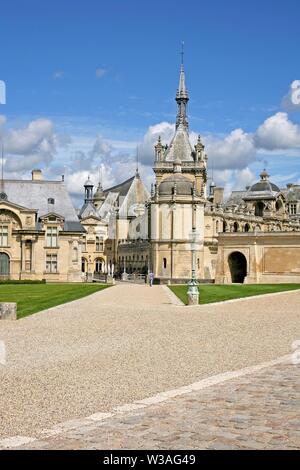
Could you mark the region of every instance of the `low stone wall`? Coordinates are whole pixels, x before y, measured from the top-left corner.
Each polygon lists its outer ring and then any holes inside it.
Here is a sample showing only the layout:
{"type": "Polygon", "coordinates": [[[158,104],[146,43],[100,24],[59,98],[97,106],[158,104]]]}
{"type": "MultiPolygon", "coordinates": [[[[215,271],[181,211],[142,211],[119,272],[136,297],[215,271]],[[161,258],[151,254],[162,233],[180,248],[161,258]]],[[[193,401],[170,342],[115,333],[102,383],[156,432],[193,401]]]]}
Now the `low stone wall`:
{"type": "Polygon", "coordinates": [[[17,318],[17,304],[15,303],[11,303],[5,302],[7,303],[0,303],[0,320],[16,320],[17,318]]]}

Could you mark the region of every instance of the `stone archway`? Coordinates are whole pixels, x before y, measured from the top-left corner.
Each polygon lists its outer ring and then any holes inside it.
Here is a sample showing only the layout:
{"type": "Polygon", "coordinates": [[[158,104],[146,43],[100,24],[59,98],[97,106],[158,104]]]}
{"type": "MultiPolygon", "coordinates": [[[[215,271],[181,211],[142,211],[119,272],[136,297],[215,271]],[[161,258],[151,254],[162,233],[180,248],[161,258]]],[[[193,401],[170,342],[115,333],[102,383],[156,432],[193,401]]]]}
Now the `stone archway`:
{"type": "Polygon", "coordinates": [[[243,284],[247,275],[247,260],[245,256],[240,252],[234,252],[229,255],[228,260],[231,275],[232,283],[239,283],[243,284]]]}
{"type": "Polygon", "coordinates": [[[10,259],[8,255],[6,253],[2,252],[0,254],[0,278],[4,278],[9,277],[10,273],[10,259]]]}
{"type": "Polygon", "coordinates": [[[104,273],[105,269],[105,262],[103,258],[96,258],[95,261],[95,267],[94,272],[98,274],[104,273]]]}

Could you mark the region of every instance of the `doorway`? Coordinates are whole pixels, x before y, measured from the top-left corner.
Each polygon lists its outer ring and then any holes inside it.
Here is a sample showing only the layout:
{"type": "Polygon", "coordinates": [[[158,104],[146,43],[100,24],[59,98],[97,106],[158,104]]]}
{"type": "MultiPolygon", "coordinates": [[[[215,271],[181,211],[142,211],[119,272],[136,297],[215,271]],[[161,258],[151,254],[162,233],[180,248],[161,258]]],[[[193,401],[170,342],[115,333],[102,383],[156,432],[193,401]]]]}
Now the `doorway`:
{"type": "Polygon", "coordinates": [[[229,266],[231,274],[232,282],[233,283],[238,283],[243,284],[247,275],[247,262],[246,258],[242,253],[238,252],[233,252],[235,253],[231,253],[228,259],[229,266]]]}

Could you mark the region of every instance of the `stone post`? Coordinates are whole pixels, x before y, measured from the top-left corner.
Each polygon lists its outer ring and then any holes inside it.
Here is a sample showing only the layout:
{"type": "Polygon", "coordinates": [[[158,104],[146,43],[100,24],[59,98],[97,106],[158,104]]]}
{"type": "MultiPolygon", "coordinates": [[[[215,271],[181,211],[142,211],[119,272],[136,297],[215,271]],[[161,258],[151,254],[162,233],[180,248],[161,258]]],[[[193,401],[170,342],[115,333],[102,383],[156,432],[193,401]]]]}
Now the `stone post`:
{"type": "Polygon", "coordinates": [[[17,304],[15,303],[3,302],[1,303],[0,304],[0,320],[16,320],[17,318],[17,304]]]}

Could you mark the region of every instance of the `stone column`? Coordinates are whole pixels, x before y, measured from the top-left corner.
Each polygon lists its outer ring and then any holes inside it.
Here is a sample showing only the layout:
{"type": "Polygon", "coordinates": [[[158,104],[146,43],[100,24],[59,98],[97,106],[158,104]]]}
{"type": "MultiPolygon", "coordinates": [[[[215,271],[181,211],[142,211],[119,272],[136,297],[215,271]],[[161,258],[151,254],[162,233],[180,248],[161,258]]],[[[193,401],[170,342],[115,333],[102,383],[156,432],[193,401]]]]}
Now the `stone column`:
{"type": "Polygon", "coordinates": [[[26,259],[26,249],[25,251],[26,246],[26,242],[25,240],[21,240],[21,271],[23,272],[25,271],[26,259]]]}

